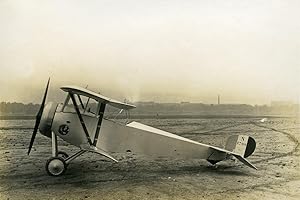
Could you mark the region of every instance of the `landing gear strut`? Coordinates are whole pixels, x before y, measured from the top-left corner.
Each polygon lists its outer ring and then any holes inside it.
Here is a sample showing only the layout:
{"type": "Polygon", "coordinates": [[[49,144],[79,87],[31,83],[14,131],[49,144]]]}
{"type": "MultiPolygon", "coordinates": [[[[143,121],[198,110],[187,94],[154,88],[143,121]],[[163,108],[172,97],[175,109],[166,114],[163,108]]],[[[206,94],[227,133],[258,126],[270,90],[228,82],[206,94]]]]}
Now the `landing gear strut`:
{"type": "Polygon", "coordinates": [[[60,157],[64,159],[64,160],[68,158],[69,156],[66,152],[62,151],[58,151],[57,155],[58,153],[58,157],[60,157]]]}

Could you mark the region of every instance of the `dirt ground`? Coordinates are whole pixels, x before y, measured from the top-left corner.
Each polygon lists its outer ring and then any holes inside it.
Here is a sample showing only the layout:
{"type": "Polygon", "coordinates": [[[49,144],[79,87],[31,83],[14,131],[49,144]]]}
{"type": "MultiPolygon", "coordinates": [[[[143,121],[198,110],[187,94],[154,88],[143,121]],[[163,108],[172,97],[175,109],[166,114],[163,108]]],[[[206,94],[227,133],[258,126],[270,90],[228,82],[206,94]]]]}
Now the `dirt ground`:
{"type": "MultiPolygon", "coordinates": [[[[259,170],[254,170],[237,161],[229,160],[218,163],[217,167],[212,167],[204,160],[171,160],[167,158],[150,158],[134,155],[115,155],[121,162],[114,163],[101,156],[90,153],[80,156],[69,165],[66,173],[60,177],[49,177],[45,170],[45,162],[51,155],[51,141],[39,134],[35,142],[31,156],[26,156],[34,121],[30,120],[25,121],[17,120],[0,121],[0,199],[281,199],[300,199],[300,153],[299,149],[300,133],[300,126],[299,119],[293,118],[269,118],[265,123],[260,123],[255,118],[248,119],[235,118],[217,119],[145,119],[137,121],[201,142],[223,147],[228,136],[235,134],[246,134],[254,137],[257,143],[257,147],[254,153],[249,159],[259,170]]],[[[77,148],[60,141],[60,149],[69,153],[76,152],[77,148]]]]}

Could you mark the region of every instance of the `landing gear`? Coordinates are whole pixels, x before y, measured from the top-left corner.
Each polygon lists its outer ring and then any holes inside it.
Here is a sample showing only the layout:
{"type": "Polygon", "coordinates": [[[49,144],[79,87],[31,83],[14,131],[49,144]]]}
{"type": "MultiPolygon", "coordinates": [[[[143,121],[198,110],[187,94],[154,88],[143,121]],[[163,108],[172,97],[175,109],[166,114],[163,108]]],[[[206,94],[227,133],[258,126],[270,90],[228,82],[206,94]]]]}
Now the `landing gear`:
{"type": "Polygon", "coordinates": [[[104,151],[93,146],[88,146],[85,150],[84,147],[77,152],[69,156],[68,154],[62,151],[58,151],[57,137],[53,131],[52,133],[52,156],[46,163],[46,170],[49,175],[54,176],[59,176],[63,174],[66,170],[70,162],[86,152],[92,152],[100,154],[113,160],[118,163],[118,161],[112,157],[107,153],[104,151]]]}
{"type": "Polygon", "coordinates": [[[69,156],[66,152],[60,151],[59,150],[57,154],[59,158],[60,157],[64,159],[65,161],[69,156]]]}
{"type": "Polygon", "coordinates": [[[48,174],[52,176],[59,176],[63,174],[66,171],[67,167],[66,159],[68,158],[68,154],[62,151],[58,151],[57,138],[57,137],[52,131],[52,156],[51,158],[47,160],[46,165],[45,167],[48,174]]]}
{"type": "Polygon", "coordinates": [[[76,158],[86,152],[85,150],[81,150],[78,152],[70,156],[65,152],[63,151],[58,151],[57,137],[53,131],[52,134],[52,156],[51,158],[47,160],[46,165],[45,167],[48,174],[52,176],[59,176],[63,174],[66,170],[69,163],[76,158]]]}
{"type": "Polygon", "coordinates": [[[66,170],[67,169],[67,165],[64,159],[60,157],[51,157],[51,158],[47,160],[46,165],[46,170],[49,175],[54,176],[59,176],[63,174],[66,170]]]}

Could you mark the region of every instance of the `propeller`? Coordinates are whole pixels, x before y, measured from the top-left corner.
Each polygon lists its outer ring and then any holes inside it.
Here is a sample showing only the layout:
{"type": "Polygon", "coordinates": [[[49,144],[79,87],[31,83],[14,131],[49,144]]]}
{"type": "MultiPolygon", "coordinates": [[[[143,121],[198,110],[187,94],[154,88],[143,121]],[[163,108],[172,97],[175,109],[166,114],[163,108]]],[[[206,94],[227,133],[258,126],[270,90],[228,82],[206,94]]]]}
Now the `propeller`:
{"type": "Polygon", "coordinates": [[[36,116],[36,119],[34,128],[30,143],[28,151],[28,155],[29,155],[31,150],[37,133],[40,123],[43,112],[45,105],[46,98],[48,91],[48,90],[50,79],[49,77],[47,84],[43,98],[40,108],[36,116]]]}

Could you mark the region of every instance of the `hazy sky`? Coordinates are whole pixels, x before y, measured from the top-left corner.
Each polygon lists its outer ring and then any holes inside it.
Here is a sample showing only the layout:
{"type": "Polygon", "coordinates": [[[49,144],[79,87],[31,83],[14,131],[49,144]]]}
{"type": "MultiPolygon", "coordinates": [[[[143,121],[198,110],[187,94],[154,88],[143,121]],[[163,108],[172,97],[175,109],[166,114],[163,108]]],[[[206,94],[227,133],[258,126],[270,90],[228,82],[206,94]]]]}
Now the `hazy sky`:
{"type": "Polygon", "coordinates": [[[217,94],[221,94],[221,100],[225,103],[269,104],[271,100],[287,100],[299,102],[300,82],[300,1],[278,0],[198,0],[192,1],[156,0],[99,0],[95,1],[31,0],[0,0],[0,101],[12,101],[39,102],[48,77],[52,78],[49,100],[55,100],[64,93],[57,88],[65,84],[74,84],[91,88],[103,94],[122,99],[126,98],[132,101],[147,100],[169,102],[189,101],[193,102],[216,103],[217,94]]]}

